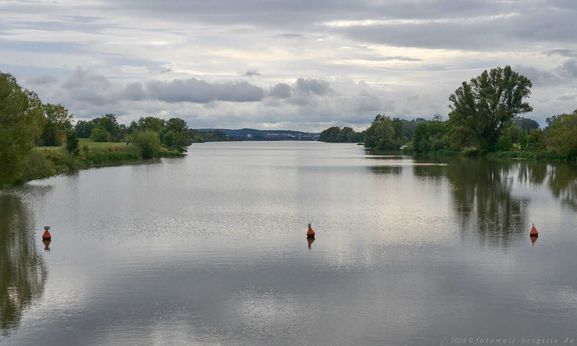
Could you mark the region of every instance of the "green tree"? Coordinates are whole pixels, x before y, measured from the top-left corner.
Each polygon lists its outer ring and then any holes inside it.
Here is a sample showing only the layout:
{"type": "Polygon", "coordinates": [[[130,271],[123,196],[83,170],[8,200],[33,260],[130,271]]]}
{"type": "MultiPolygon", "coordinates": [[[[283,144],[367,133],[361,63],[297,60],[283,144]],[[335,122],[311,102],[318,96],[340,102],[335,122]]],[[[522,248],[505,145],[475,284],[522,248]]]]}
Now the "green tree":
{"type": "Polygon", "coordinates": [[[40,145],[47,146],[61,146],[64,142],[67,131],[72,129],[71,121],[72,117],[66,108],[60,104],[47,104],[43,106],[46,118],[45,124],[40,139],[40,145]]]}
{"type": "Polygon", "coordinates": [[[8,74],[0,73],[0,162],[3,166],[0,170],[0,185],[7,185],[15,183],[21,180],[22,176],[22,167],[27,157],[30,153],[37,139],[41,133],[44,123],[43,109],[42,104],[37,95],[20,87],[14,77],[8,74]]]}
{"type": "Polygon", "coordinates": [[[556,154],[565,158],[577,158],[577,110],[570,114],[564,114],[553,117],[547,120],[549,125],[546,130],[546,141],[548,149],[556,154]]]}
{"type": "Polygon", "coordinates": [[[335,126],[331,127],[324,130],[320,133],[319,141],[324,142],[333,143],[338,141],[338,139],[340,132],[341,131],[339,127],[335,126]]]}
{"type": "Polygon", "coordinates": [[[111,134],[101,127],[98,127],[98,126],[93,128],[91,132],[90,139],[95,142],[107,142],[112,141],[112,137],[111,134]]]}
{"type": "Polygon", "coordinates": [[[397,119],[393,120],[389,117],[381,115],[377,115],[371,125],[366,131],[364,140],[365,146],[373,149],[382,150],[398,150],[402,144],[401,140],[402,136],[402,125],[397,119]]]}
{"type": "Polygon", "coordinates": [[[108,141],[116,142],[121,140],[124,135],[124,130],[122,126],[118,122],[115,115],[110,113],[98,118],[94,119],[95,127],[100,128],[109,134],[108,141]]]}
{"type": "Polygon", "coordinates": [[[66,132],[66,147],[67,151],[71,154],[76,155],[78,154],[79,146],[79,142],[75,132],[71,130],[70,130],[66,132]]]}
{"type": "Polygon", "coordinates": [[[545,150],[546,149],[545,138],[545,134],[543,130],[539,129],[530,132],[527,136],[526,149],[530,151],[536,152],[540,152],[545,150]]]}
{"type": "Polygon", "coordinates": [[[430,121],[422,121],[418,122],[412,137],[413,150],[418,153],[430,153],[449,149],[448,136],[448,126],[447,122],[436,120],[430,121]]]}
{"type": "Polygon", "coordinates": [[[464,129],[473,135],[481,150],[485,152],[493,151],[502,132],[511,122],[515,116],[532,110],[532,108],[524,99],[530,96],[532,84],[529,79],[513,71],[509,65],[504,68],[496,68],[489,71],[485,71],[479,76],[463,83],[449,98],[451,102],[450,124],[455,127],[464,129]]]}
{"type": "Polygon", "coordinates": [[[89,138],[93,129],[95,125],[93,121],[89,121],[79,120],[74,127],[75,132],[77,137],[80,138],[89,138]]]}
{"type": "Polygon", "coordinates": [[[169,148],[178,150],[182,152],[188,146],[193,143],[189,137],[188,126],[184,120],[179,118],[172,118],[165,122],[165,126],[161,131],[161,143],[169,148]]]}
{"type": "Polygon", "coordinates": [[[157,133],[161,133],[165,126],[165,121],[162,119],[154,117],[143,117],[145,118],[140,118],[136,124],[136,129],[134,130],[138,130],[142,131],[145,130],[149,130],[153,131],[157,133]]]}
{"type": "Polygon", "coordinates": [[[141,152],[143,158],[148,159],[157,157],[159,153],[161,148],[161,144],[159,135],[155,132],[150,130],[144,130],[142,131],[138,131],[132,134],[131,142],[139,148],[141,152]]]}

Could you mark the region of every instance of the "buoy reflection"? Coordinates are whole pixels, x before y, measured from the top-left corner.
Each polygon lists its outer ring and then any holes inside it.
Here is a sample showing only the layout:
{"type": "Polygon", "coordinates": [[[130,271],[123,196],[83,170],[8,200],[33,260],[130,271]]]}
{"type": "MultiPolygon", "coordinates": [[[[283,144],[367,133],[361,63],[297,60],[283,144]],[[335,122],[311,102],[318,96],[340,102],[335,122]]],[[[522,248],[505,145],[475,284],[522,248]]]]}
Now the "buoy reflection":
{"type": "Polygon", "coordinates": [[[44,245],[44,250],[46,251],[50,251],[50,247],[51,239],[43,239],[42,241],[44,245]]]}
{"type": "Polygon", "coordinates": [[[311,247],[315,240],[315,238],[313,237],[307,237],[307,239],[308,249],[311,250],[311,247]]]}
{"type": "Polygon", "coordinates": [[[530,236],[531,241],[532,245],[532,247],[533,247],[538,238],[538,236],[530,236]]]}

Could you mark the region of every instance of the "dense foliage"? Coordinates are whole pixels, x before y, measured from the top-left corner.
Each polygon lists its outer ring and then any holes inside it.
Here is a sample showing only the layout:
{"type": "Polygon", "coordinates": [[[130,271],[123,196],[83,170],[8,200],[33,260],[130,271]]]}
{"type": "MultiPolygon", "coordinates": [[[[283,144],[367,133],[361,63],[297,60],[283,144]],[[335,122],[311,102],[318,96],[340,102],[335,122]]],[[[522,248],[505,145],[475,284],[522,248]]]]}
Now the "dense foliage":
{"type": "Polygon", "coordinates": [[[369,128],[365,132],[364,142],[367,147],[382,151],[398,150],[404,144],[405,140],[402,130],[402,122],[399,118],[391,119],[390,117],[382,115],[377,115],[369,128]]]}
{"type": "Polygon", "coordinates": [[[452,111],[449,115],[451,126],[462,135],[452,139],[457,140],[461,139],[464,144],[471,144],[470,140],[479,146],[480,151],[490,152],[495,150],[500,137],[507,128],[511,126],[513,119],[520,114],[532,111],[532,107],[524,99],[530,96],[532,84],[529,79],[513,71],[509,65],[504,68],[496,68],[489,71],[485,71],[479,76],[463,83],[450,97],[452,111]]]}
{"type": "Polygon", "coordinates": [[[14,77],[8,74],[0,73],[0,161],[1,165],[0,174],[0,186],[7,185],[23,181],[24,177],[24,168],[26,160],[28,159],[36,142],[43,130],[45,121],[43,107],[41,102],[35,93],[21,88],[17,83],[14,77]]]}
{"type": "Polygon", "coordinates": [[[545,131],[545,141],[546,148],[561,157],[566,158],[577,158],[577,109],[571,114],[564,114],[555,116],[547,120],[548,126],[545,131]]]}
{"type": "Polygon", "coordinates": [[[65,141],[66,133],[72,130],[72,123],[71,125],[72,116],[68,114],[68,110],[63,106],[59,104],[56,105],[52,104],[43,105],[45,117],[45,124],[38,144],[41,146],[61,146],[65,141]]]}
{"type": "Polygon", "coordinates": [[[131,141],[140,149],[141,154],[144,159],[150,159],[158,156],[160,152],[161,148],[161,143],[160,138],[157,132],[151,130],[145,129],[147,130],[139,130],[133,133],[131,137],[131,141]]]}
{"type": "Polygon", "coordinates": [[[351,127],[343,127],[343,128],[334,126],[336,127],[331,127],[325,130],[320,133],[319,141],[333,143],[358,143],[363,141],[364,135],[362,132],[358,132],[354,131],[351,127]]]}

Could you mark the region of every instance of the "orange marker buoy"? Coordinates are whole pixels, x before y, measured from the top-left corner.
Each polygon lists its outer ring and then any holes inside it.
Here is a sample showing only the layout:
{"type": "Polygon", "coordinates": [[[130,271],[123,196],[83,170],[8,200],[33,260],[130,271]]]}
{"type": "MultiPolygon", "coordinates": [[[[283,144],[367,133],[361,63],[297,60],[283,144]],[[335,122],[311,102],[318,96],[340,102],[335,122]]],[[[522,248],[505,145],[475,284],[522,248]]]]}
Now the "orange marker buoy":
{"type": "Polygon", "coordinates": [[[538,232],[535,226],[534,225],[533,223],[532,226],[532,227],[530,231],[530,237],[538,237],[538,232]]]}
{"type": "Polygon", "coordinates": [[[310,222],[308,225],[307,236],[307,238],[313,238],[315,237],[315,233],[311,226],[310,222]]]}
{"type": "Polygon", "coordinates": [[[51,240],[51,235],[49,231],[50,230],[50,226],[45,226],[44,229],[44,233],[42,235],[42,239],[45,240],[51,240]]]}

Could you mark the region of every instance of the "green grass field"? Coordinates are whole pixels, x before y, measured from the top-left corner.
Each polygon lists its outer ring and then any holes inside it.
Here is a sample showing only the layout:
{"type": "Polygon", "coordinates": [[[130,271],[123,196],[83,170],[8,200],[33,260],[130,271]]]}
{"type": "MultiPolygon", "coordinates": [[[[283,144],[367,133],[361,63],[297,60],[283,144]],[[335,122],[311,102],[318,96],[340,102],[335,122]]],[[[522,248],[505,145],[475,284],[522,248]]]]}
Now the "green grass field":
{"type": "MultiPolygon", "coordinates": [[[[127,145],[123,142],[95,142],[87,138],[80,138],[78,146],[81,148],[84,146],[90,149],[112,149],[123,148],[127,145]]],[[[34,150],[43,151],[58,151],[65,149],[61,146],[37,146],[34,150]]]]}
{"type": "Polygon", "coordinates": [[[90,149],[107,149],[122,148],[127,146],[124,142],[95,142],[87,138],[80,138],[79,141],[79,148],[82,148],[84,146],[88,147],[90,149]]]}

